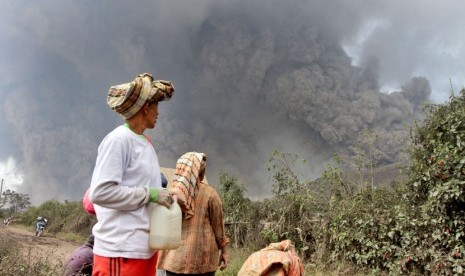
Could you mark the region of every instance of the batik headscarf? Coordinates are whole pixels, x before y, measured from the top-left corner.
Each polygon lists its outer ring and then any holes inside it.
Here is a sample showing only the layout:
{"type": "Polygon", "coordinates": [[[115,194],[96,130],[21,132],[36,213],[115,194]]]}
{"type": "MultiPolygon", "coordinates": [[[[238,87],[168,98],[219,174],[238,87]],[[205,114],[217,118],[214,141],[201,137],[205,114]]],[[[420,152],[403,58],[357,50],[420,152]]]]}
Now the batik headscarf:
{"type": "Polygon", "coordinates": [[[172,190],[176,192],[184,203],[180,206],[184,212],[187,219],[192,217],[194,215],[195,203],[195,199],[198,193],[198,188],[200,181],[199,175],[201,166],[205,164],[207,158],[204,153],[192,152],[188,152],[183,155],[179,158],[177,162],[176,167],[174,178],[172,185],[172,190]]]}
{"type": "Polygon", "coordinates": [[[174,92],[174,88],[171,82],[160,80],[153,81],[153,76],[147,73],[144,73],[137,76],[133,82],[111,86],[108,93],[107,99],[107,103],[110,107],[113,110],[119,114],[125,119],[129,119],[139,111],[146,102],[158,102],[168,100],[171,98],[174,92]]]}

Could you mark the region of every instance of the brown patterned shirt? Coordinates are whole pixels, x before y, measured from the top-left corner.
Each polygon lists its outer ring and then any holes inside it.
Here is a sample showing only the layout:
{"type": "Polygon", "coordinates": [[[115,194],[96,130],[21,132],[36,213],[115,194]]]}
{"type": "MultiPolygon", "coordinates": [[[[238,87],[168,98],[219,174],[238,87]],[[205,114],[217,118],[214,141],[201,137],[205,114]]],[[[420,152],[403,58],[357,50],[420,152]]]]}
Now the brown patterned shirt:
{"type": "Polygon", "coordinates": [[[215,190],[207,184],[203,183],[199,183],[199,191],[195,201],[195,209],[194,216],[188,219],[183,218],[182,225],[182,241],[180,247],[174,250],[159,250],[158,268],[164,269],[174,273],[187,274],[198,274],[212,272],[217,270],[219,263],[219,250],[227,245],[229,241],[225,234],[224,228],[222,202],[219,196],[215,190]]]}

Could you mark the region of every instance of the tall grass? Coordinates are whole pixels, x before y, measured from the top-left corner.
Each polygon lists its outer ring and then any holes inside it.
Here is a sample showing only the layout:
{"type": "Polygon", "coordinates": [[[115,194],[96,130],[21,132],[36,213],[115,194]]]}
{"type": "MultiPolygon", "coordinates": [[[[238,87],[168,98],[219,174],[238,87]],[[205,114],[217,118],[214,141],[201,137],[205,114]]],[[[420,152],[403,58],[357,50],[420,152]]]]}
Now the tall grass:
{"type": "Polygon", "coordinates": [[[227,268],[223,271],[218,270],[215,275],[222,276],[228,276],[237,275],[243,264],[250,254],[254,253],[251,249],[245,248],[241,248],[235,249],[230,247],[228,253],[229,257],[228,264],[227,268]]]}
{"type": "Polygon", "coordinates": [[[4,233],[0,233],[0,276],[9,276],[13,275],[18,276],[26,276],[35,275],[39,276],[46,275],[60,275],[63,264],[58,260],[52,260],[48,258],[51,252],[43,252],[39,255],[33,255],[30,248],[25,250],[23,245],[6,234],[4,233]]]}

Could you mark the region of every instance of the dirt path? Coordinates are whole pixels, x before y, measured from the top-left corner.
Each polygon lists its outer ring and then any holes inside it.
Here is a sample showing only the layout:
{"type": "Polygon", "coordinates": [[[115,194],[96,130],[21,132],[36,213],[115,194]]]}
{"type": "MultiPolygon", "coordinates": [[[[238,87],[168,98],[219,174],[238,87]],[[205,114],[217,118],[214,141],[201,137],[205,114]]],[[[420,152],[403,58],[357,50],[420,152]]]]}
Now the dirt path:
{"type": "Polygon", "coordinates": [[[0,227],[1,234],[5,234],[17,241],[20,242],[22,253],[33,261],[47,260],[55,264],[64,263],[68,254],[76,248],[80,246],[80,244],[61,240],[47,235],[46,231],[42,237],[34,237],[34,229],[27,229],[12,225],[5,227],[0,227]]]}

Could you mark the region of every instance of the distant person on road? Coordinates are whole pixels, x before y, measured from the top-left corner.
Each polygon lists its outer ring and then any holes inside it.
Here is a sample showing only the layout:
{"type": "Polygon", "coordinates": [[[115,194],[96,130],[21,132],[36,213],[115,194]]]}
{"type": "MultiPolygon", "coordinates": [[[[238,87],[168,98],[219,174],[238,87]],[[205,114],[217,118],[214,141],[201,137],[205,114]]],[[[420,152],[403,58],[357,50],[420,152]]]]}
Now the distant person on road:
{"type": "Polygon", "coordinates": [[[12,222],[13,218],[14,217],[10,215],[7,219],[4,220],[4,225],[7,226],[12,222]]]}
{"type": "Polygon", "coordinates": [[[47,225],[48,221],[47,219],[41,216],[39,216],[36,221],[36,226],[35,235],[37,235],[38,234],[41,227],[42,226],[46,227],[45,226],[47,225]]]}
{"type": "Polygon", "coordinates": [[[182,231],[181,238],[182,242],[179,248],[172,250],[161,250],[157,267],[166,270],[166,275],[214,275],[218,268],[223,271],[228,263],[227,246],[229,242],[224,230],[223,212],[222,205],[220,198],[216,191],[204,181],[207,156],[203,153],[189,152],[179,158],[176,165],[176,170],[174,179],[172,183],[172,192],[179,196],[178,200],[183,211],[182,231]]]}
{"type": "Polygon", "coordinates": [[[73,276],[77,275],[84,276],[88,276],[92,275],[93,256],[94,236],[90,235],[86,243],[81,246],[70,253],[65,263],[64,269],[63,276],[73,276]]]}
{"type": "Polygon", "coordinates": [[[174,200],[171,193],[167,190],[162,188],[160,167],[157,155],[151,143],[144,134],[145,129],[153,129],[157,123],[159,102],[169,100],[174,92],[174,88],[170,82],[164,81],[155,81],[151,75],[145,73],[136,77],[132,82],[113,86],[109,90],[107,98],[107,105],[124,119],[125,123],[117,127],[106,136],[99,146],[90,188],[89,198],[95,209],[97,222],[93,228],[95,239],[93,251],[94,255],[93,275],[155,275],[157,259],[157,253],[149,248],[149,223],[152,206],[147,203],[151,202],[170,207],[174,200]]]}

